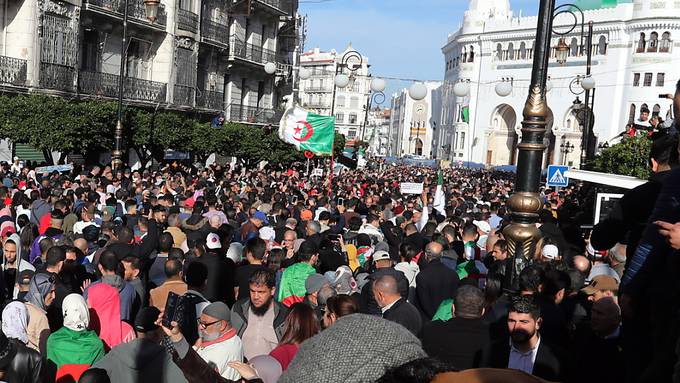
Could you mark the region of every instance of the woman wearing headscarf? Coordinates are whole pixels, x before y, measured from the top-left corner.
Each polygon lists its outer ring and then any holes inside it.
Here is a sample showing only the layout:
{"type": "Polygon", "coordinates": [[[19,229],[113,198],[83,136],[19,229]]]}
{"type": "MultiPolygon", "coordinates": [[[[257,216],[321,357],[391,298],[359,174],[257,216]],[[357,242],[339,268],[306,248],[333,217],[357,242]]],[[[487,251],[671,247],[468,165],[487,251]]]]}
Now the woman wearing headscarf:
{"type": "Polygon", "coordinates": [[[105,348],[107,351],[121,343],[130,341],[136,337],[133,328],[128,324],[120,320],[120,298],[117,289],[109,285],[103,283],[99,283],[90,286],[88,289],[87,304],[92,310],[91,324],[93,329],[104,343],[105,348]]]}
{"type": "MultiPolygon", "coordinates": [[[[51,367],[57,370],[57,379],[59,377],[63,366],[65,370],[82,372],[105,355],[104,344],[94,331],[88,329],[90,318],[89,310],[84,298],[78,294],[70,294],[63,300],[62,309],[64,327],[49,336],[47,343],[47,359],[51,367]]],[[[72,378],[78,379],[77,375],[72,378]]]]}
{"type": "Polygon", "coordinates": [[[50,334],[50,329],[46,311],[54,299],[55,295],[55,276],[50,274],[39,273],[34,275],[29,284],[29,290],[27,295],[25,304],[28,314],[28,321],[27,328],[28,342],[27,346],[41,353],[41,355],[45,355],[46,349],[46,342],[50,334]]]}
{"type": "Polygon", "coordinates": [[[16,339],[25,345],[27,345],[29,341],[27,332],[28,318],[28,311],[25,305],[21,302],[13,301],[6,306],[2,312],[2,331],[9,339],[16,339]]]}

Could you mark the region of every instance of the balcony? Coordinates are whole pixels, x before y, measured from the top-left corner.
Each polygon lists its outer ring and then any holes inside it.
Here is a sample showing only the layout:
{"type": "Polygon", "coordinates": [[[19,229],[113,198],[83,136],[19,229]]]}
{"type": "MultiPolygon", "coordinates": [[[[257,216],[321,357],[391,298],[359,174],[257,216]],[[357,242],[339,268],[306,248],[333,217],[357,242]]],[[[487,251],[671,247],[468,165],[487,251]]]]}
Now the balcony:
{"type": "MultiPolygon", "coordinates": [[[[86,71],[79,72],[78,89],[80,93],[97,96],[114,98],[118,96],[119,88],[119,76],[114,74],[86,71]]],[[[124,80],[125,84],[123,97],[128,100],[152,102],[165,102],[166,98],[166,84],[137,78],[126,77],[124,80]]]]}
{"type": "Polygon", "coordinates": [[[0,56],[0,84],[9,84],[19,86],[25,86],[27,79],[27,61],[20,59],[4,56],[0,56]]]}
{"type": "Polygon", "coordinates": [[[207,18],[203,18],[201,26],[201,37],[202,41],[214,44],[220,46],[224,47],[228,46],[229,42],[229,26],[220,22],[214,21],[207,18]]]}
{"type": "Polygon", "coordinates": [[[64,65],[41,62],[40,65],[40,79],[39,83],[41,88],[72,92],[74,89],[74,80],[76,71],[74,67],[66,66],[64,65]]]}
{"type": "Polygon", "coordinates": [[[332,92],[332,88],[324,87],[306,87],[304,91],[310,93],[325,93],[332,92]]]}
{"type": "Polygon", "coordinates": [[[175,85],[174,90],[173,103],[177,105],[193,107],[194,103],[195,95],[195,87],[191,86],[181,85],[175,85]]]}
{"type": "Polygon", "coordinates": [[[198,15],[190,11],[179,8],[177,11],[177,19],[176,21],[178,29],[194,33],[198,33],[199,21],[198,15]]]}
{"type": "Polygon", "coordinates": [[[264,64],[268,62],[276,62],[276,58],[277,56],[275,51],[256,46],[254,44],[246,43],[237,38],[232,36],[230,40],[231,50],[231,56],[260,64],[264,64]]]}
{"type": "MultiPolygon", "coordinates": [[[[161,4],[159,6],[157,20],[152,24],[146,17],[145,9],[143,0],[130,0],[128,4],[128,14],[130,18],[143,21],[143,25],[155,26],[159,29],[163,29],[167,24],[167,15],[165,11],[165,5],[161,4]]],[[[123,18],[123,13],[125,1],[123,0],[85,0],[85,8],[97,12],[115,16],[119,18],[123,18]]]]}
{"type": "Polygon", "coordinates": [[[224,106],[224,94],[220,92],[210,91],[205,91],[199,90],[197,94],[196,101],[197,107],[205,109],[214,110],[222,110],[224,106]]]}
{"type": "Polygon", "coordinates": [[[227,109],[227,116],[228,120],[255,124],[278,124],[281,114],[281,113],[273,109],[261,108],[237,104],[230,104],[227,109]]]}

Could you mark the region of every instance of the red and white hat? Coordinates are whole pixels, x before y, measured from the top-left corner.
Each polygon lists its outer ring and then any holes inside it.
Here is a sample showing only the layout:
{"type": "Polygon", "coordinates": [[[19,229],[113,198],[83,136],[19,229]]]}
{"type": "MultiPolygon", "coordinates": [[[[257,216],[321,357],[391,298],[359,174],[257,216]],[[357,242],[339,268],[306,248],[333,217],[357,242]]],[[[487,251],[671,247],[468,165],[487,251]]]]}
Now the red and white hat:
{"type": "Polygon", "coordinates": [[[215,233],[210,233],[207,235],[206,242],[206,247],[209,249],[220,249],[221,247],[221,242],[219,236],[215,233]]]}

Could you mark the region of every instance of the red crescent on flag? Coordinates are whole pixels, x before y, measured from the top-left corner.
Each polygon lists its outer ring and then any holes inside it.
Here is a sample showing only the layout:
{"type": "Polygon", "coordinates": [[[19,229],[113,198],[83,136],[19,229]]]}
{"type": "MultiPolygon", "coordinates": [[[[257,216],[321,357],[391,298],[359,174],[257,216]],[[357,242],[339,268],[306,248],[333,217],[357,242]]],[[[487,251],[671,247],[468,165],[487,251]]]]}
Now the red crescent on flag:
{"type": "Polygon", "coordinates": [[[303,124],[306,129],[306,135],[300,138],[294,137],[293,138],[298,141],[301,142],[307,141],[313,135],[314,131],[311,125],[306,121],[297,121],[297,124],[303,124]]]}

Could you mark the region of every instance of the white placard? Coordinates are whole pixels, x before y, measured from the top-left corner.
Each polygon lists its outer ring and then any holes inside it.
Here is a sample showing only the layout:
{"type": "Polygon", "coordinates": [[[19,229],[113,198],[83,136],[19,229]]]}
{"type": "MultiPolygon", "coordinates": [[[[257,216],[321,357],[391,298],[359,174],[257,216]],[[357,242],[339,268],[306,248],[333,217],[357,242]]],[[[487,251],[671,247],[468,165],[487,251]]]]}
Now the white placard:
{"type": "Polygon", "coordinates": [[[400,185],[400,190],[402,194],[422,194],[423,190],[423,183],[412,183],[402,182],[400,185]]]}
{"type": "Polygon", "coordinates": [[[323,169],[319,168],[316,168],[312,170],[312,177],[322,177],[323,175],[323,169]]]}

